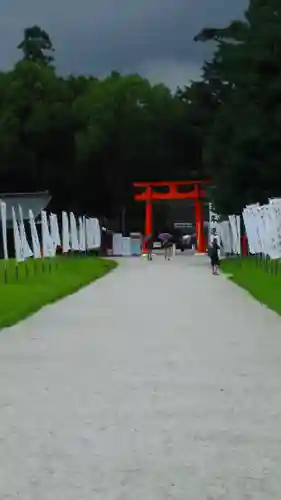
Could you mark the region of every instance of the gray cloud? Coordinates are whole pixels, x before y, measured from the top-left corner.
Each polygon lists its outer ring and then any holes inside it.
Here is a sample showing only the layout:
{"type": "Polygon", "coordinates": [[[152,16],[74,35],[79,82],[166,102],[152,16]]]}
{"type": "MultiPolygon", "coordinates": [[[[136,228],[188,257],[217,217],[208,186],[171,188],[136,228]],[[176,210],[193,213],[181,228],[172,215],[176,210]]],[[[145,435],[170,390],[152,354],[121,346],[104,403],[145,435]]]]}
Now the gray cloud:
{"type": "Polygon", "coordinates": [[[10,66],[21,56],[15,48],[22,38],[23,28],[37,23],[48,31],[56,48],[56,61],[59,70],[64,73],[91,73],[102,76],[114,69],[124,72],[138,72],[150,78],[153,82],[164,81],[172,87],[186,83],[189,79],[198,77],[204,59],[210,56],[212,48],[209,44],[193,43],[193,36],[205,26],[222,26],[232,19],[242,16],[248,0],[172,0],[80,0],[76,2],[69,2],[61,0],[49,0],[45,3],[39,0],[0,0],[0,66],[3,70],[10,66]]]}

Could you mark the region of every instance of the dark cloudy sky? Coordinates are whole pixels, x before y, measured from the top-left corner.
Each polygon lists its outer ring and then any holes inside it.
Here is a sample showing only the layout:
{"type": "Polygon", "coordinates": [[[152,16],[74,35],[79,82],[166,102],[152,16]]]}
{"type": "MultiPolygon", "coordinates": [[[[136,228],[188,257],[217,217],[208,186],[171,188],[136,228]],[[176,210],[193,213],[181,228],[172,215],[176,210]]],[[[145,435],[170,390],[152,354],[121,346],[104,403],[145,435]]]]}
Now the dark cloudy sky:
{"type": "Polygon", "coordinates": [[[203,27],[224,25],[232,19],[240,17],[248,4],[248,0],[30,0],[0,0],[0,69],[10,68],[20,55],[16,48],[17,44],[21,41],[23,29],[37,23],[50,34],[56,49],[56,61],[58,69],[64,73],[92,73],[98,76],[104,76],[113,69],[123,72],[139,72],[154,82],[163,81],[173,88],[177,85],[181,85],[198,76],[204,59],[210,55],[210,46],[193,42],[193,37],[203,27]]]}

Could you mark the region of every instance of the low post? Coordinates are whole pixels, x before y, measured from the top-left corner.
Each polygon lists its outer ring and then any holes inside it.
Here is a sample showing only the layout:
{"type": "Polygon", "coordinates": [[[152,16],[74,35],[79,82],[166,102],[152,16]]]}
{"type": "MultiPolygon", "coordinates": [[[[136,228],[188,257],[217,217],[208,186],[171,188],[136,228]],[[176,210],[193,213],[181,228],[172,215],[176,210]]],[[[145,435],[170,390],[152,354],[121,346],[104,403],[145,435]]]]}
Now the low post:
{"type": "Polygon", "coordinates": [[[19,280],[19,265],[17,261],[15,269],[15,274],[16,282],[20,281],[19,280]]]}
{"type": "Polygon", "coordinates": [[[7,262],[5,259],[4,272],[4,283],[7,284],[8,280],[7,264],[7,262]]]}
{"type": "Polygon", "coordinates": [[[153,216],[152,211],[152,187],[148,186],[146,190],[147,197],[146,201],[145,212],[145,241],[143,247],[143,253],[146,254],[147,252],[147,247],[146,242],[148,238],[148,237],[152,235],[153,216]]]}

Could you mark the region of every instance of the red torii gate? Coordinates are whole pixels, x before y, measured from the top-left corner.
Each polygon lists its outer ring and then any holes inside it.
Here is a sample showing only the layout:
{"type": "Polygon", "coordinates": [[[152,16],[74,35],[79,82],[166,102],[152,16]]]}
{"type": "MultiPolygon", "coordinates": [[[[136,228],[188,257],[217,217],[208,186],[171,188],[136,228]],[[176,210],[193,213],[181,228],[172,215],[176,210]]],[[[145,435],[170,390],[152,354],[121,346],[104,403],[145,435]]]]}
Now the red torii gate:
{"type": "Polygon", "coordinates": [[[195,217],[196,229],[197,251],[200,253],[204,253],[206,249],[204,234],[204,221],[202,199],[206,196],[206,192],[201,186],[211,183],[207,180],[196,180],[194,181],[173,181],[151,182],[137,182],[133,184],[133,188],[143,188],[143,192],[134,194],[134,199],[137,201],[142,201],[146,203],[145,220],[145,236],[151,235],[153,231],[153,223],[152,202],[155,200],[176,200],[191,199],[195,201],[195,217]],[[179,192],[179,188],[183,186],[191,187],[191,191],[187,192],[179,192]],[[168,192],[165,193],[152,189],[162,187],[168,188],[168,192]]]}

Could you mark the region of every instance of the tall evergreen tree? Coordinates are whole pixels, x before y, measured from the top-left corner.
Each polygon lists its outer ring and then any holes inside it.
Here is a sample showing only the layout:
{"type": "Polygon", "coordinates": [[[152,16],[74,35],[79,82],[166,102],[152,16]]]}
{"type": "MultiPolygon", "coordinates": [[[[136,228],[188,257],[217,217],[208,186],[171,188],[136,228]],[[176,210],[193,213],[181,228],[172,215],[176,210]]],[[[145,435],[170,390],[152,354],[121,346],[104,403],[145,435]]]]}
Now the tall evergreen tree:
{"type": "Polygon", "coordinates": [[[38,26],[34,26],[24,29],[24,37],[22,41],[17,47],[23,52],[23,59],[39,63],[50,64],[54,59],[52,54],[54,51],[53,45],[48,33],[38,26]]]}

